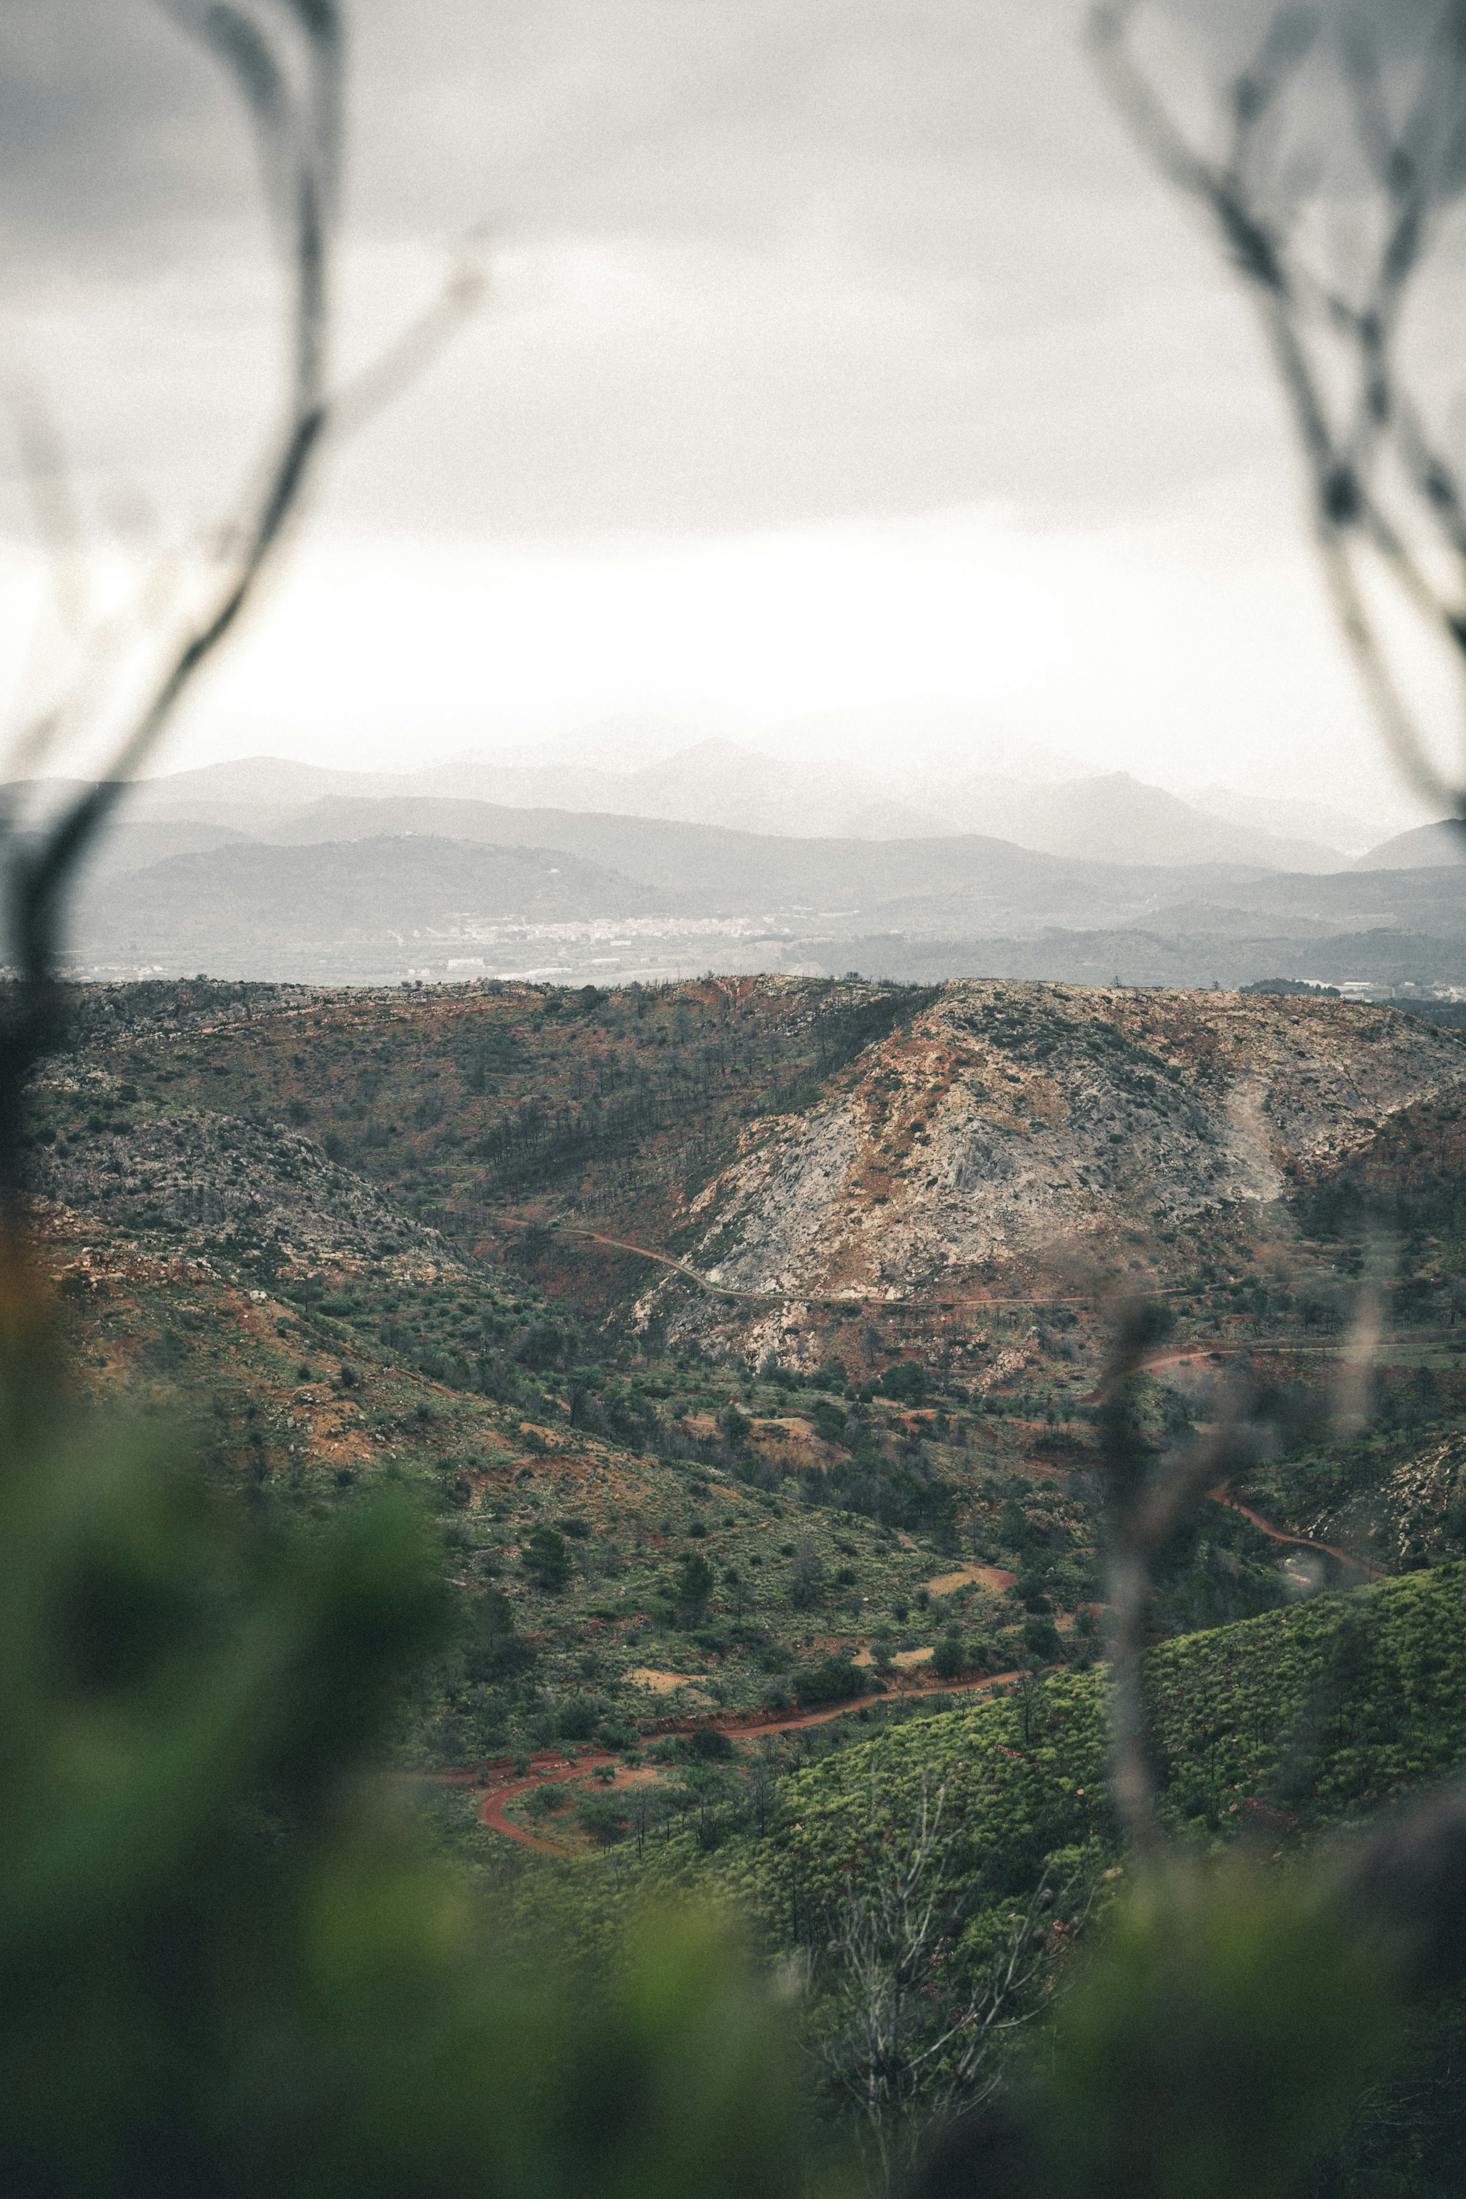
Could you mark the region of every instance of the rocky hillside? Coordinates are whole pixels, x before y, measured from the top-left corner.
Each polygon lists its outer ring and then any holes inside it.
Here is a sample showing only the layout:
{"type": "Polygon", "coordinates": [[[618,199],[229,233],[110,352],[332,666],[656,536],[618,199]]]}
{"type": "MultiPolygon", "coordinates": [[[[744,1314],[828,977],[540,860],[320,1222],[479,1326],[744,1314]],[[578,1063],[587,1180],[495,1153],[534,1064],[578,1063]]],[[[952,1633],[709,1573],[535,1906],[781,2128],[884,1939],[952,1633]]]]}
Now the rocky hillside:
{"type": "MultiPolygon", "coordinates": [[[[1268,1414],[1289,1413],[1288,1486],[1243,1492],[1263,1516],[1302,1532],[1428,1446],[1465,1382],[1447,1322],[1466,1302],[1466,1272],[1440,1184],[1461,1153],[1466,1043],[1414,1018],[1336,1001],[967,983],[937,991],[764,978],[617,989],[482,985],[340,992],[211,984],[92,989],[78,998],[72,1050],[52,1064],[33,1119],[36,1187],[50,1204],[49,1248],[88,1376],[201,1427],[209,1466],[285,1516],[348,1500],[359,1477],[406,1478],[438,1517],[465,1628],[490,1613],[492,1638],[436,1687],[432,1748],[452,1761],[564,1739],[540,1690],[570,1689],[581,1735],[657,1716],[668,1695],[743,1709],[863,1674],[968,1658],[991,1671],[1087,1652],[1098,1591],[1092,1408],[1107,1338],[1086,1267],[1143,1265],[1167,1283],[1178,1334],[1145,1408],[1157,1440],[1213,1415],[1214,1387],[1253,1353],[1268,1414]],[[1338,1184],[1397,1194],[1421,1220],[1380,1375],[1391,1449],[1332,1479],[1308,1383],[1328,1375],[1364,1269],[1318,1209],[1338,1184]]],[[[1243,1615],[1284,1593],[1265,1527],[1214,1504],[1164,1591],[1167,1629],[1243,1615]]],[[[1454,1536],[1461,1494],[1443,1458],[1410,1494],[1422,1530],[1383,1520],[1370,1547],[1385,1564],[1454,1536]]],[[[1354,1546],[1353,1517],[1323,1539],[1354,1546]]]]}
{"type": "Polygon", "coordinates": [[[1375,1549],[1384,1563],[1404,1569],[1419,1566],[1444,1554],[1454,1554],[1466,1529],[1466,1438],[1457,1427],[1446,1433],[1438,1432],[1381,1476],[1375,1489],[1362,1492],[1321,1517],[1328,1528],[1355,1546],[1375,1549]]]}
{"type": "MultiPolygon", "coordinates": [[[[1280,1215],[1295,1175],[1316,1178],[1366,1148],[1396,1113],[1430,1099],[1448,1107],[1466,1079],[1466,1049],[1456,1037],[1390,1011],[1325,1000],[995,984],[951,986],[909,1024],[876,1043],[805,1112],[747,1125],[739,1155],[689,1202],[696,1233],[684,1246],[692,1266],[733,1289],[895,1300],[1062,1272],[1075,1260],[1166,1266],[1198,1216],[1232,1215],[1248,1225],[1280,1215]]],[[[642,1307],[685,1331],[730,1323],[729,1307],[665,1278],[647,1294],[642,1307]]]]}
{"type": "Polygon", "coordinates": [[[1095,1274],[1139,1273],[1192,1291],[1255,1271],[1260,1237],[1275,1241],[1277,1270],[1297,1270],[1300,1240],[1326,1239],[1364,1203],[1396,1228],[1456,1228],[1466,1131],[1466,1041],[1416,1017],[1338,999],[975,982],[929,990],[765,977],[579,992],[526,984],[330,992],[212,985],[95,989],[80,995],[75,1050],[56,1075],[70,1089],[42,1163],[42,1189],[83,1211],[112,1211],[121,1225],[273,1244],[285,1265],[508,1261],[612,1331],[634,1307],[639,1324],[752,1359],[775,1350],[811,1370],[828,1350],[866,1374],[884,1363],[866,1332],[878,1321],[892,1348],[925,1353],[913,1321],[982,1326],[979,1299],[1094,1298],[1095,1274]]]}
{"type": "Polygon", "coordinates": [[[425,1281],[463,1272],[461,1263],[439,1236],[402,1213],[364,1178],[330,1161],[316,1141],[281,1125],[264,1126],[190,1107],[174,1114],[133,1113],[112,1098],[111,1079],[97,1075],[54,1095],[61,1100],[84,1096],[96,1110],[84,1123],[39,1146],[32,1171],[39,1194],[79,1213],[105,1216],[109,1225],[144,1241],[189,1245],[289,1274],[347,1275],[369,1270],[405,1281],[425,1281]]]}

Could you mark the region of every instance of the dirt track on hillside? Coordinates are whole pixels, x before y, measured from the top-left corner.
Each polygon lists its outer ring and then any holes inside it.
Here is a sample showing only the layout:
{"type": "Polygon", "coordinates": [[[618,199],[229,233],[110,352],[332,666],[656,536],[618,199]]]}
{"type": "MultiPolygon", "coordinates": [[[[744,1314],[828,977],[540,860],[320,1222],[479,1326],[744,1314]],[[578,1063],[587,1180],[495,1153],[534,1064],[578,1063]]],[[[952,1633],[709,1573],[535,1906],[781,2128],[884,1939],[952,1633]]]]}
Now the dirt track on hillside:
{"type": "MultiPolygon", "coordinates": [[[[1210,1360],[1217,1361],[1253,1352],[1281,1352],[1338,1358],[1348,1340],[1336,1335],[1327,1337],[1274,1335],[1269,1336],[1190,1341],[1167,1345],[1145,1356],[1139,1363],[1136,1372],[1150,1374],[1166,1367],[1210,1360]]],[[[1417,1329],[1388,1334],[1379,1339],[1379,1352],[1393,1346],[1443,1342],[1462,1333],[1451,1329],[1417,1329]]],[[[1091,1407],[1104,1401],[1103,1382],[1087,1392],[1079,1402],[1091,1407]]]]}
{"type": "MultiPolygon", "coordinates": [[[[751,1290],[716,1282],[678,1257],[578,1224],[558,1222],[541,1226],[650,1261],[682,1277],[710,1295],[757,1306],[785,1304],[834,1309],[859,1304],[911,1310],[996,1311],[1094,1304],[1092,1295],[1045,1299],[839,1297],[751,1290]]],[[[557,1750],[533,1756],[522,1773],[506,1759],[443,1775],[449,1782],[485,1785],[480,1817],[486,1827],[534,1851],[562,1856],[568,1851],[508,1816],[509,1805],[540,1788],[583,1781],[619,1760],[603,1750],[569,1758],[557,1750]]],[[[1020,1677],[1017,1671],[867,1694],[843,1703],[785,1716],[736,1713],[670,1721],[654,1729],[657,1736],[690,1736],[699,1730],[722,1733],[732,1740],[802,1730],[875,1706],[924,1694],[989,1692],[1020,1677]]],[[[1220,1359],[1250,1351],[1337,1354],[1340,1340],[1313,1335],[1260,1337],[1170,1345],[1152,1354],[1143,1363],[1146,1372],[1195,1360],[1220,1359]]],[[[1385,1577],[1379,1568],[1338,1548],[1282,1529],[1232,1495],[1225,1484],[1209,1492],[1210,1499],[1238,1513],[1273,1543],[1315,1552],[1368,1579],[1385,1577]]],[[[1440,1341],[1450,1331],[1418,1331],[1385,1341],[1440,1341]]],[[[524,1230],[536,1225],[510,1217],[499,1217],[499,1225],[524,1230]]],[[[1150,1296],[1178,1295],[1183,1286],[1171,1286],[1150,1296]]],[[[1099,1403],[1102,1392],[1097,1388],[1084,1402],[1099,1403]]]]}
{"type": "Polygon", "coordinates": [[[1268,1539],[1281,1545],[1296,1547],[1318,1553],[1371,1580],[1388,1578],[1383,1569],[1338,1547],[1283,1530],[1234,1496],[1226,1484],[1208,1492],[1212,1500],[1227,1507],[1242,1516],[1268,1539]]]}
{"type": "MultiPolygon", "coordinates": [[[[536,1852],[564,1856],[564,1847],[517,1822],[507,1814],[510,1804],[542,1787],[581,1782],[619,1759],[602,1750],[571,1758],[556,1750],[533,1756],[522,1773],[505,1759],[443,1774],[446,1783],[486,1786],[479,1814],[486,1827],[536,1852]]],[[[690,1737],[700,1730],[720,1733],[735,1741],[803,1730],[876,1706],[927,1695],[989,1692],[1017,1681],[1022,1674],[1011,1671],[866,1694],[845,1702],[787,1715],[745,1712],[669,1721],[657,1728],[657,1737],[690,1737]]],[[[1382,1569],[1336,1546],[1284,1530],[1236,1497],[1225,1483],[1207,1493],[1211,1500],[1238,1513],[1269,1540],[1283,1546],[1313,1551],[1370,1581],[1386,1577],[1382,1569]]]]}
{"type": "MultiPolygon", "coordinates": [[[[606,1751],[590,1751],[573,1758],[556,1749],[535,1755],[522,1773],[506,1758],[441,1775],[448,1785],[478,1784],[487,1788],[478,1814],[489,1829],[538,1852],[565,1855],[566,1849],[510,1818],[508,1805],[540,1788],[592,1779],[598,1769],[619,1761],[606,1751]]],[[[669,1721],[655,1729],[655,1737],[690,1737],[701,1730],[719,1733],[734,1741],[808,1729],[875,1706],[932,1695],[987,1692],[1019,1680],[1020,1672],[1011,1671],[873,1692],[842,1702],[791,1714],[733,1713],[669,1721]]]]}
{"type": "MultiPolygon", "coordinates": [[[[557,1220],[539,1224],[500,1214],[493,1226],[522,1230],[539,1227],[648,1260],[685,1279],[707,1294],[764,1308],[787,1305],[838,1311],[858,1305],[897,1311],[1039,1311],[1067,1307],[1094,1307],[1094,1293],[1045,1298],[956,1297],[951,1295],[894,1297],[879,1293],[817,1294],[771,1289],[757,1290],[721,1283],[693,1267],[688,1261],[648,1246],[601,1232],[584,1225],[557,1220]]],[[[1156,1297],[1183,1295],[1188,1286],[1152,1287],[1145,1295],[1156,1297]]]]}

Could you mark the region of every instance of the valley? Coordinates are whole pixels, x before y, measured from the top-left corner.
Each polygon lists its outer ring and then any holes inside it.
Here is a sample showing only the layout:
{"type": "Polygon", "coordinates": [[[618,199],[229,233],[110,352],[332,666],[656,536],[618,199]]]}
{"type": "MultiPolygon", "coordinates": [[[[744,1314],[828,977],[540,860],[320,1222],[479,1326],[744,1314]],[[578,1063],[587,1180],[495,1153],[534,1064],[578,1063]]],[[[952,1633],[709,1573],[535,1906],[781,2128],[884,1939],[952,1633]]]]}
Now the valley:
{"type": "MultiPolygon", "coordinates": [[[[1258,1476],[1192,1522],[1159,1589],[1158,1624],[1217,1624],[1392,1564],[1389,1507],[1466,1393],[1459,1194],[1441,1166],[1466,1102],[1466,1042],[1389,1009],[1322,999],[972,984],[919,988],[765,977],[621,990],[481,985],[344,991],[203,981],[79,990],[70,1041],[39,1092],[32,1158],[46,1244],[89,1386],[194,1432],[220,1484],[306,1531],[386,1482],[404,1485],[436,1521],[455,1614],[453,1640],[404,1712],[403,1749],[422,1766],[541,1764],[560,1746],[619,1764],[608,1793],[677,1790],[699,1735],[764,1730],[789,1754],[916,1710],[957,1689],[1096,1655],[1102,1582],[1096,1403],[1113,1301],[1143,1292],[1171,1324],[1145,1375],[1147,1439],[1163,1451],[1240,1399],[1257,1430],[1258,1476]],[[1305,1464],[1356,1405],[1347,1368],[1380,1227],[1409,1233],[1411,1283],[1375,1336],[1369,1382],[1385,1425],[1344,1483],[1305,1464]],[[1308,1576],[1308,1542],[1342,1553],[1308,1576]]],[[[1466,1521],[1447,1490],[1416,1546],[1448,1553],[1466,1521]]],[[[546,1784],[520,1772],[518,1819],[546,1784]]]]}
{"type": "MultiPolygon", "coordinates": [[[[1458,839],[1442,824],[1357,848],[1364,827],[1325,821],[1335,844],[1271,832],[1120,774],[1027,783],[937,776],[918,805],[859,788],[848,767],[801,766],[783,783],[773,760],[732,744],[702,743],[647,770],[529,769],[480,761],[395,775],[334,771],[257,758],[129,786],[118,823],[84,879],[65,942],[70,971],[103,980],[196,974],[358,986],[479,979],[611,986],[774,972],[932,984],[967,978],[1187,987],[1309,982],[1383,998],[1408,987],[1417,997],[1455,1001],[1463,943],[1458,839]]],[[[3,790],[23,817],[42,818],[65,786],[46,780],[3,790]]]]}
{"type": "Polygon", "coordinates": [[[1466,6],[1149,7],[413,6],[333,0],[13,1],[7,10],[6,739],[0,810],[0,2199],[1457,2199],[1466,2136],[1466,748],[1450,739],[1466,642],[1466,519],[1448,241],[1466,146],[1466,6]]]}
{"type": "MultiPolygon", "coordinates": [[[[396,1499],[427,1527],[438,1613],[431,1640],[395,1687],[377,1759],[385,1792],[497,1907],[500,1938],[548,1979],[613,1955],[643,1909],[713,1901],[778,1975],[800,1975],[800,2036],[835,2128],[864,2081],[862,1935],[908,1882],[924,1936],[908,2053],[980,2023],[991,1987],[1015,2032],[1064,2005],[1077,1949],[1129,1883],[1106,1777],[1105,1680],[1114,1333],[1140,1303],[1150,1322],[1125,1386],[1126,1457],[1158,1485],[1230,1429],[1227,1454],[1153,1564],[1145,1637],[1157,1807],[1177,1853],[1267,1858],[1273,1888],[1337,1826],[1459,1764],[1466,1517],[1466,1037],[1394,1007],[1311,994],[708,975],[675,984],[325,986],[197,978],[69,988],[68,1038],[34,1089],[28,1150],[36,1243],[67,1336],[77,1403],[139,1436],[154,1474],[184,1457],[226,1515],[306,1563],[396,1499]]],[[[1388,2111],[1419,2146],[1446,2144],[1436,2093],[1402,2090],[1388,2111]]],[[[924,2115],[941,2104],[942,2077],[911,2095],[924,2115]]]]}

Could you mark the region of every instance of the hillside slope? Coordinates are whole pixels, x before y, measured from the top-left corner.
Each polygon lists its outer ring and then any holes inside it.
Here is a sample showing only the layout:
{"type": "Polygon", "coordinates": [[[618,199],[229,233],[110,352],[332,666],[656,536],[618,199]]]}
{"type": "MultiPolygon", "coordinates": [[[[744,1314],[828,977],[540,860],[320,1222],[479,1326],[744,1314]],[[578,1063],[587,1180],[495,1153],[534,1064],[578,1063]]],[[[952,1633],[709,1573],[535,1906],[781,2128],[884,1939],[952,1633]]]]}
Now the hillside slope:
{"type": "MultiPolygon", "coordinates": [[[[825,1349],[842,1306],[853,1320],[912,1299],[963,1304],[976,1322],[984,1299],[1085,1294],[1084,1263],[1183,1285],[1261,1236],[1294,1246],[1365,1201],[1411,1228],[1450,1221],[1466,1091],[1466,1042],[1397,1011],[1335,1000],[994,983],[925,990],[763,977],[610,992],[504,985],[342,992],[210,985],[97,989],[80,995],[76,1073],[132,1087],[145,1113],[230,1115],[257,1126],[282,1118],[325,1138],[335,1158],[475,1256],[528,1255],[543,1284],[603,1319],[639,1303],[641,1321],[745,1355],[825,1349]],[[787,1300],[780,1312],[717,1298],[615,1244],[675,1256],[723,1290],[787,1300]],[[563,1230],[536,1245],[523,1231],[558,1221],[600,1234],[604,1245],[563,1230]]],[[[55,1195],[86,1207],[92,1194],[55,1177],[55,1195]]],[[[860,1359],[859,1331],[847,1327],[837,1348],[860,1359]]],[[[145,1140],[135,1168],[155,1171],[145,1140]]]]}
{"type": "MultiPolygon", "coordinates": [[[[1454,1037],[1388,1012],[1327,1001],[994,985],[949,987],[909,1024],[869,1047],[849,1073],[803,1112],[749,1127],[740,1156],[690,1201],[689,1257],[712,1278],[744,1289],[892,1297],[991,1279],[1018,1264],[1060,1265],[1076,1256],[1164,1255],[1167,1240],[1205,1214],[1232,1213],[1253,1224],[1287,1198],[1293,1173],[1321,1168],[1366,1145],[1394,1113],[1423,1099],[1458,1094],[1466,1077],[1466,1051],[1454,1037]]],[[[727,1318],[671,1281],[659,1281],[643,1303],[692,1331],[727,1318]]]]}
{"type": "MultiPolygon", "coordinates": [[[[762,1830],[734,1830],[709,1854],[686,1840],[646,1852],[640,1873],[622,1864],[615,1891],[599,1873],[587,1873],[578,1894],[562,1884],[557,1895],[593,1918],[669,1879],[713,1889],[751,1915],[774,1946],[818,1938],[835,1914],[907,1853],[921,1809],[939,1795],[950,1840],[944,1940],[980,1959],[998,1924],[1004,1931],[1048,1871],[1071,1902],[1120,1852],[1107,1783],[1103,1672],[1050,1673],[1035,1685],[895,1725],[785,1778],[762,1830]]],[[[1466,1760],[1466,1567],[1457,1563],[1161,1644],[1147,1655],[1147,1679],[1160,1807],[1171,1829],[1186,1838],[1250,1837],[1274,1851],[1459,1769],[1466,1760]]]]}
{"type": "Polygon", "coordinates": [[[1398,834],[1370,849],[1356,860],[1355,869],[1361,871],[1392,870],[1454,866],[1460,863],[1466,843],[1466,829],[1458,819],[1446,818],[1398,834]]]}
{"type": "Polygon", "coordinates": [[[464,1275],[464,1264],[440,1237],[401,1211],[364,1178],[330,1161],[317,1142],[278,1124],[260,1125],[217,1111],[189,1108],[166,1114],[115,1112],[95,1115],[85,1128],[40,1147],[32,1173],[39,1193],[80,1213],[98,1213],[112,1228],[263,1265],[267,1272],[338,1276],[365,1273],[418,1283],[464,1275]]]}
{"type": "Polygon", "coordinates": [[[649,890],[614,872],[561,851],[402,835],[298,847],[241,841],[135,868],[124,877],[102,875],[84,893],[72,927],[75,953],[115,957],[129,940],[160,959],[183,942],[204,965],[252,957],[261,975],[271,960],[290,968],[302,954],[432,932],[449,935],[464,924],[511,917],[556,921],[643,914],[659,904],[649,890]]]}

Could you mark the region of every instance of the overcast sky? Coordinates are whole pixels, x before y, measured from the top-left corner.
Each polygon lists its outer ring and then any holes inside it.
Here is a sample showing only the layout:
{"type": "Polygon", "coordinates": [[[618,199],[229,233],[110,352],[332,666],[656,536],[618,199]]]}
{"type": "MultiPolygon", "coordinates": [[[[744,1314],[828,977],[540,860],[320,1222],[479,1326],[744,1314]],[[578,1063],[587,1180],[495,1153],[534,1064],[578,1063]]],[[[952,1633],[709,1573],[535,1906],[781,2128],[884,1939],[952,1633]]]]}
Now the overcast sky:
{"type": "MultiPolygon", "coordinates": [[[[351,179],[341,341],[344,365],[366,356],[434,287],[453,239],[485,226],[493,295],[448,359],[338,456],[287,575],[174,737],[170,764],[264,751],[335,761],[407,761],[642,709],[777,744],[786,722],[872,703],[962,704],[974,734],[1058,747],[1082,768],[1128,768],[1178,787],[1220,781],[1390,810],[1396,804],[1341,663],[1306,550],[1293,462],[1249,314],[1193,216],[1158,187],[1096,90],[1071,0],[363,0],[353,9],[351,179]]],[[[218,71],[148,0],[6,0],[0,20],[0,232],[6,259],[3,370],[45,389],[98,537],[104,585],[142,498],[175,530],[225,509],[277,388],[276,281],[247,132],[218,71]]],[[[14,452],[0,459],[0,647],[13,684],[34,635],[38,569],[14,452]]]]}

